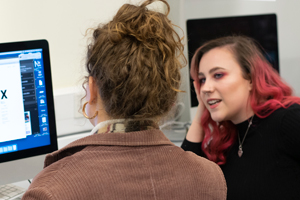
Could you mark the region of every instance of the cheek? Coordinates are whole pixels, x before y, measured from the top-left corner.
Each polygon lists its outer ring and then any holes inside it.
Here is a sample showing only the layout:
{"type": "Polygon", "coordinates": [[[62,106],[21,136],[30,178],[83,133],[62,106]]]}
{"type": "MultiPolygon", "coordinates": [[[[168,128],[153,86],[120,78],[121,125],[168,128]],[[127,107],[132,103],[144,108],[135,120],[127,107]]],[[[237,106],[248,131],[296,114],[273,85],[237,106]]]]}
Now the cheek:
{"type": "Polygon", "coordinates": [[[248,87],[244,84],[239,81],[235,82],[229,82],[225,84],[225,83],[220,87],[219,88],[220,95],[222,96],[223,100],[224,100],[232,106],[235,106],[232,104],[240,104],[245,101],[248,97],[250,92],[248,87]]]}
{"type": "Polygon", "coordinates": [[[205,94],[204,96],[203,91],[202,93],[200,89],[200,99],[197,101],[201,101],[205,104],[204,100],[205,98],[205,94]]]}
{"type": "Polygon", "coordinates": [[[198,101],[202,101],[198,103],[200,104],[201,102],[202,106],[203,107],[204,107],[209,110],[210,108],[208,104],[205,100],[205,95],[203,94],[204,95],[200,95],[200,100],[198,101]]]}
{"type": "Polygon", "coordinates": [[[244,107],[247,104],[250,93],[245,87],[241,86],[240,87],[236,87],[231,90],[233,91],[228,91],[227,95],[226,96],[228,101],[226,102],[229,103],[231,107],[236,108],[244,107]]]}

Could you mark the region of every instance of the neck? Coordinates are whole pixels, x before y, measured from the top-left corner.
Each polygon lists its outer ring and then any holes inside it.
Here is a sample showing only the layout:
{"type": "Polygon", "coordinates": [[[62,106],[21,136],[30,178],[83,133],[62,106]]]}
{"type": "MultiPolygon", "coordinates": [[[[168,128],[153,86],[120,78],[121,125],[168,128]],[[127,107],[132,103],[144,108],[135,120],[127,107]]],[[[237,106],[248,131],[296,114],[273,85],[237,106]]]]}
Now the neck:
{"type": "Polygon", "coordinates": [[[98,114],[95,118],[90,120],[90,122],[91,122],[93,126],[95,126],[100,123],[108,120],[112,120],[111,119],[105,111],[104,109],[99,109],[98,112],[98,114]]]}
{"type": "Polygon", "coordinates": [[[254,112],[251,108],[250,110],[247,110],[249,111],[243,114],[245,115],[240,116],[233,120],[231,120],[234,124],[238,124],[248,119],[253,116],[254,116],[254,112]]]}

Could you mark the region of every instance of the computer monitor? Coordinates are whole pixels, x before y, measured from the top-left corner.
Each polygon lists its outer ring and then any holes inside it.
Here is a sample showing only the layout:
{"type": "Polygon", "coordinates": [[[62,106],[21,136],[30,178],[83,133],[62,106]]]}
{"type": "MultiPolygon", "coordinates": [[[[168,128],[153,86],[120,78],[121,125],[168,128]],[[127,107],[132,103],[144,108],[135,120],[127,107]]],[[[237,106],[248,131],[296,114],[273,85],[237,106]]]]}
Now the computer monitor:
{"type": "MultiPolygon", "coordinates": [[[[242,35],[250,37],[255,39],[261,46],[266,57],[275,69],[279,72],[279,63],[278,44],[277,23],[277,19],[276,14],[263,14],[261,15],[240,16],[224,17],[211,18],[195,19],[191,19],[187,20],[187,28],[188,50],[189,66],[190,66],[192,57],[197,49],[198,48],[207,41],[217,38],[230,35],[242,35]]],[[[194,81],[190,78],[190,91],[191,113],[191,120],[194,117],[198,103],[192,82],[194,81]]]]}
{"type": "Polygon", "coordinates": [[[0,44],[0,185],[24,180],[32,178],[43,168],[45,154],[57,150],[57,139],[54,110],[50,63],[48,42],[45,40],[37,40],[35,41],[30,41],[6,43],[0,44]]]}

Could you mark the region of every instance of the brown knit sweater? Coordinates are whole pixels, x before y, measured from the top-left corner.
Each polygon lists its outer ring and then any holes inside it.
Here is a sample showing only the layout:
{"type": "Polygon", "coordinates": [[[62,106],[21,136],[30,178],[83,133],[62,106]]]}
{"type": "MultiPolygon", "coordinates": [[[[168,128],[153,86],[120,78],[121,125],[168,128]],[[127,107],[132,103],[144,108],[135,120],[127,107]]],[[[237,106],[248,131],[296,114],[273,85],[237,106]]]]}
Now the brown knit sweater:
{"type": "Polygon", "coordinates": [[[59,150],[47,156],[45,162],[45,167],[34,179],[32,183],[22,199],[29,200],[93,200],[106,199],[118,200],[122,199],[139,200],[146,200],[151,199],[156,200],[181,199],[185,200],[200,199],[226,199],[226,193],[227,191],[225,179],[219,167],[215,164],[190,152],[186,152],[169,141],[159,129],[153,129],[149,130],[123,133],[109,133],[92,135],[78,140],[59,150]]]}

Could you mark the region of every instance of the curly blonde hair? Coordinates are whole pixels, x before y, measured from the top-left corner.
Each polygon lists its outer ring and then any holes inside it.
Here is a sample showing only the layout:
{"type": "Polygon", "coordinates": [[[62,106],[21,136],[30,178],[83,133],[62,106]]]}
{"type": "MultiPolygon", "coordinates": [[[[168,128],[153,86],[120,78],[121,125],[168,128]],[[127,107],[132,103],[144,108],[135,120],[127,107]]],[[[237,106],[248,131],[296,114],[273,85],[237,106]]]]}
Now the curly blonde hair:
{"type": "Polygon", "coordinates": [[[95,80],[106,111],[111,118],[140,119],[144,119],[161,117],[165,115],[171,110],[172,106],[176,101],[177,93],[180,92],[179,88],[181,80],[180,69],[186,64],[186,60],[183,54],[183,47],[182,40],[174,29],[174,26],[167,17],[170,10],[169,4],[164,0],[159,0],[166,4],[168,13],[164,14],[146,9],[148,4],[154,3],[154,0],[148,0],[137,6],[128,4],[124,4],[109,23],[101,25],[94,30],[91,44],[88,46],[86,67],[88,74],[85,80],[85,84],[88,80],[88,76],[92,76],[95,80]]]}

